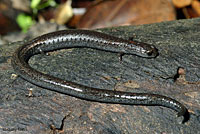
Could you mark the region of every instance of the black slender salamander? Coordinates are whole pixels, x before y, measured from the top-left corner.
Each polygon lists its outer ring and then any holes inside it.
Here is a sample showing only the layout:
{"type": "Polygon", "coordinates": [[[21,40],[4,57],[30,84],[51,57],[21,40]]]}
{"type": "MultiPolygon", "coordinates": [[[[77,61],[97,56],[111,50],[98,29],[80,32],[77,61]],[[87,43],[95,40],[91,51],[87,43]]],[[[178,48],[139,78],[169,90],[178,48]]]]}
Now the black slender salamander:
{"type": "Polygon", "coordinates": [[[136,105],[158,106],[162,106],[170,108],[178,112],[177,116],[182,116],[184,117],[187,112],[186,107],[179,102],[171,98],[164,96],[156,94],[146,93],[136,93],[117,91],[102,89],[93,88],[57,78],[48,74],[44,74],[36,70],[29,66],[28,62],[31,56],[38,54],[42,52],[47,52],[62,49],[78,47],[83,47],[97,49],[105,51],[115,52],[120,53],[137,55],[143,57],[150,58],[157,57],[158,53],[157,49],[152,45],[132,41],[119,38],[102,33],[94,31],[84,30],[63,30],[43,35],[36,38],[30,41],[17,49],[13,56],[12,63],[14,69],[21,77],[30,82],[41,87],[61,93],[76,97],[87,100],[106,103],[136,105]]]}

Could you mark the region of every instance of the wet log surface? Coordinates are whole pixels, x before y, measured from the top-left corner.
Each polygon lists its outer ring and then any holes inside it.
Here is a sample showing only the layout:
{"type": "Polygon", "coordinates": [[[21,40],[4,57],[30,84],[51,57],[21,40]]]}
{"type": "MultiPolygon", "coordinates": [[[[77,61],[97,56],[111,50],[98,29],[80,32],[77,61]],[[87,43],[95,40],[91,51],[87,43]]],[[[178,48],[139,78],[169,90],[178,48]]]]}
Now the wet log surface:
{"type": "MultiPolygon", "coordinates": [[[[159,56],[153,59],[148,59],[130,55],[123,56],[123,63],[119,62],[118,54],[96,50],[83,48],[68,49],[52,52],[47,56],[42,54],[32,57],[30,61],[31,66],[40,71],[60,78],[76,82],[85,85],[98,88],[104,88],[110,90],[115,90],[133,92],[144,92],[155,93],[168,96],[177,100],[184,104],[188,109],[190,113],[190,120],[184,124],[179,124],[176,116],[176,112],[168,108],[156,106],[138,106],[100,103],[87,101],[47,90],[31,84],[19,77],[15,77],[15,73],[11,65],[11,57],[16,48],[24,44],[24,41],[20,42],[0,44],[0,133],[41,133],[45,134],[50,133],[86,133],[91,134],[95,133],[118,134],[131,134],[162,133],[193,134],[199,134],[200,124],[200,37],[200,19],[193,19],[138,26],[121,27],[102,29],[98,30],[109,34],[127,39],[131,37],[138,41],[154,44],[159,50],[159,56]],[[28,97],[31,88],[33,96],[28,97]]],[[[17,38],[18,34],[13,37],[17,38]]]]}

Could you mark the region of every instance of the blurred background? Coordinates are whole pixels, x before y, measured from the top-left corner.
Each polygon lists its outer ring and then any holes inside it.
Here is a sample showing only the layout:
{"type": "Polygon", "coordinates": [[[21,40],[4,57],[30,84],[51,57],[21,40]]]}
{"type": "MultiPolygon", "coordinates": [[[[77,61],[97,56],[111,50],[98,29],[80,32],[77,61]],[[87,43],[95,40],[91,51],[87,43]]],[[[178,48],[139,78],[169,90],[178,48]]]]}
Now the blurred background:
{"type": "Polygon", "coordinates": [[[43,23],[47,22],[56,23],[60,25],[64,25],[69,28],[80,29],[93,29],[107,27],[116,26],[133,25],[137,25],[155,23],[164,21],[168,21],[180,19],[188,19],[198,17],[200,16],[200,0],[0,0],[0,34],[3,35],[7,34],[11,32],[18,31],[27,32],[29,28],[35,24],[39,23],[43,23]]]}

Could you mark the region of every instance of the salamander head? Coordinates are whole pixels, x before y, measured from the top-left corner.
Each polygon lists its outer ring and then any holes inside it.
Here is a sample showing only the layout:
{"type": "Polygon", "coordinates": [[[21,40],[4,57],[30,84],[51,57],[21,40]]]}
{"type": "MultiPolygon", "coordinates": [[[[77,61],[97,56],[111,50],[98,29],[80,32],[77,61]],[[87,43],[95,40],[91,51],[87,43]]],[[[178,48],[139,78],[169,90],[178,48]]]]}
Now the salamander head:
{"type": "Polygon", "coordinates": [[[128,53],[137,55],[143,57],[149,58],[153,58],[157,56],[158,56],[159,52],[158,54],[158,49],[154,46],[149,44],[143,43],[142,42],[130,41],[130,44],[128,46],[128,53]]]}

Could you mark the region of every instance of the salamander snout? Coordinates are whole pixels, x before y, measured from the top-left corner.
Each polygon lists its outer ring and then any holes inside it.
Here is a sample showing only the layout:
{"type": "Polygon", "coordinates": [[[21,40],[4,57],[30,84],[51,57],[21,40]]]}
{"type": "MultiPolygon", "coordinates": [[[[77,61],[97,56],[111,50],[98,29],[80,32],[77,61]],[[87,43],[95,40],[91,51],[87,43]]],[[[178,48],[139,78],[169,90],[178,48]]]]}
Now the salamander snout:
{"type": "Polygon", "coordinates": [[[148,44],[146,43],[134,41],[130,41],[130,44],[128,46],[130,47],[128,47],[130,55],[131,54],[135,54],[139,56],[149,58],[153,58],[157,56],[158,56],[158,49],[153,45],[148,44]]]}
{"type": "Polygon", "coordinates": [[[151,45],[151,49],[148,49],[146,52],[147,56],[150,57],[154,57],[158,56],[159,52],[158,54],[158,49],[156,47],[152,46],[151,45]]]}

